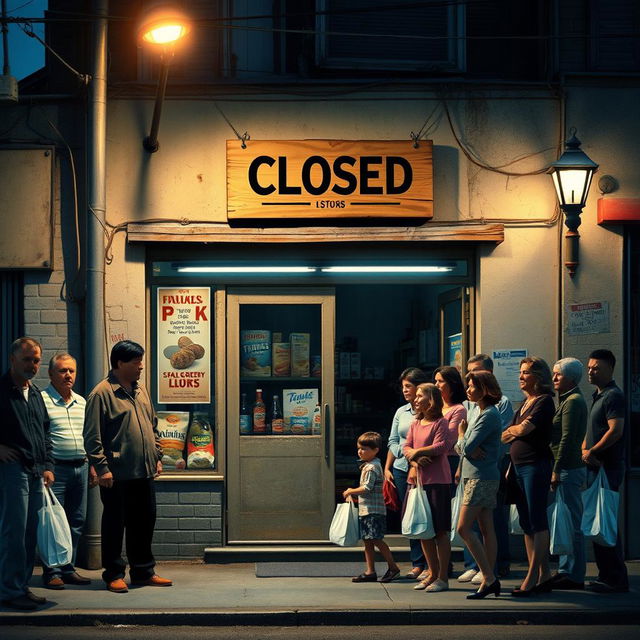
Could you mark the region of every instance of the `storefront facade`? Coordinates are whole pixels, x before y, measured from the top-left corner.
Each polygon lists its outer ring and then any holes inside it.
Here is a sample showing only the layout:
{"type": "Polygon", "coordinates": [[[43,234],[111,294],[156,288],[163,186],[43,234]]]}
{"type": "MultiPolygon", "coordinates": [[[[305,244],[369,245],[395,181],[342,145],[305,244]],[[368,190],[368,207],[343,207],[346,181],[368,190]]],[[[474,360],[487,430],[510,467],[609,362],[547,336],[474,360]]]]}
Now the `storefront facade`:
{"type": "MultiPolygon", "coordinates": [[[[255,84],[243,76],[220,86],[179,84],[163,105],[159,152],[150,154],[141,146],[153,112],[150,87],[123,82],[125,61],[117,57],[107,104],[105,273],[104,296],[105,351],[121,338],[136,340],[147,347],[146,381],[158,411],[182,424],[186,451],[169,462],[157,483],[159,508],[154,550],[160,558],[201,558],[209,547],[325,541],[334,505],[342,490],[356,479],[355,438],[367,429],[388,433],[391,417],[402,401],[396,381],[405,366],[420,366],[428,370],[483,352],[517,359],[522,351],[551,363],[567,355],[585,361],[594,348],[610,348],[619,359],[615,378],[631,398],[631,374],[637,376],[637,353],[630,350],[629,270],[623,258],[634,246],[623,224],[597,225],[598,198],[639,198],[636,106],[640,91],[637,77],[570,73],[553,83],[506,80],[397,79],[371,84],[343,78],[255,84]],[[284,205],[269,207],[269,217],[238,217],[236,200],[244,195],[230,188],[236,157],[259,147],[261,157],[283,158],[282,144],[311,145],[320,140],[350,148],[389,140],[406,147],[408,154],[430,149],[432,177],[430,203],[375,215],[348,216],[348,207],[332,206],[305,216],[284,205]],[[585,151],[600,165],[580,225],[580,266],[572,278],[564,267],[563,221],[546,167],[556,159],[570,127],[577,127],[585,151]],[[196,413],[214,432],[215,462],[207,468],[190,468],[186,441],[196,413]],[[263,433],[252,422],[257,389],[261,389],[269,424],[275,395],[287,426],[263,433]],[[196,336],[205,353],[175,368],[180,337],[196,336]],[[619,190],[603,196],[595,183],[602,173],[615,176],[619,190]],[[604,310],[596,327],[585,318],[594,303],[604,310]],[[376,267],[368,272],[336,271],[336,267],[376,267]],[[251,433],[240,422],[246,406],[251,418],[251,433]],[[272,272],[273,267],[304,268],[303,272],[272,272]],[[240,141],[233,132],[247,131],[251,138],[240,141]],[[276,351],[289,352],[287,367],[276,351]]],[[[53,271],[26,273],[24,331],[43,339],[46,355],[61,349],[82,353],[80,309],[72,300],[57,309],[46,287],[72,275],[68,252],[72,204],[67,186],[54,197],[53,271]]],[[[81,106],[46,102],[44,107],[73,145],[84,143],[75,126],[81,106]]],[[[640,482],[638,452],[632,454],[625,495],[633,495],[640,482]]],[[[637,507],[629,500],[622,519],[626,532],[640,516],[637,507]]],[[[66,184],[71,172],[61,151],[57,163],[57,184],[66,184]]],[[[237,39],[235,54],[255,60],[259,53],[237,39]]],[[[505,389],[517,386],[504,367],[498,376],[505,389]]],[[[638,542],[627,536],[628,556],[639,557],[638,542]]],[[[261,167],[255,170],[262,190],[272,186],[261,167]]],[[[285,183],[298,186],[291,163],[285,183]]],[[[637,413],[630,412],[629,433],[636,428],[637,413]]],[[[151,63],[147,54],[140,54],[140,69],[151,63]]]]}

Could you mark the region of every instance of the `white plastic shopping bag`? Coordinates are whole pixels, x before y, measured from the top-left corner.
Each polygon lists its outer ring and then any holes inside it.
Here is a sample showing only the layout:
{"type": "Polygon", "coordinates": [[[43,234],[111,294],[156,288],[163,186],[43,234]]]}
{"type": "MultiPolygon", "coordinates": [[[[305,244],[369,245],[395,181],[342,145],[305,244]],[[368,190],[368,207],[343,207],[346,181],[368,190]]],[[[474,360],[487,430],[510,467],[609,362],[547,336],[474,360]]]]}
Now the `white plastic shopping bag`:
{"type": "Polygon", "coordinates": [[[456,492],[451,502],[451,525],[450,540],[452,545],[455,546],[464,547],[465,543],[460,536],[457,531],[458,522],[463,499],[464,487],[464,480],[460,478],[460,482],[457,486],[456,492]]]}
{"type": "Polygon", "coordinates": [[[50,567],[64,566],[70,563],[72,559],[72,544],[71,533],[65,511],[50,488],[45,487],[43,479],[42,487],[43,495],[43,504],[38,513],[37,543],[40,557],[43,562],[50,567]]]}
{"type": "Polygon", "coordinates": [[[600,468],[595,480],[591,486],[583,492],[582,497],[584,510],[581,526],[584,536],[602,546],[611,547],[615,546],[617,538],[618,524],[619,493],[610,489],[604,469],[600,468]]]}
{"type": "Polygon", "coordinates": [[[562,486],[560,484],[555,491],[555,500],[547,509],[547,513],[549,525],[550,541],[550,553],[556,555],[573,555],[573,538],[574,534],[571,514],[564,500],[562,486]]]}
{"type": "Polygon", "coordinates": [[[420,486],[414,486],[408,490],[405,512],[402,519],[402,535],[411,539],[432,539],[435,535],[431,510],[424,489],[420,486]]]}
{"type": "Polygon", "coordinates": [[[329,534],[329,538],[332,543],[341,546],[355,546],[359,543],[360,537],[358,513],[358,507],[352,502],[345,502],[337,505],[330,527],[329,534]]]}
{"type": "Polygon", "coordinates": [[[511,534],[516,535],[520,535],[524,533],[524,532],[520,525],[519,515],[516,504],[511,504],[509,514],[509,530],[511,534]]]}

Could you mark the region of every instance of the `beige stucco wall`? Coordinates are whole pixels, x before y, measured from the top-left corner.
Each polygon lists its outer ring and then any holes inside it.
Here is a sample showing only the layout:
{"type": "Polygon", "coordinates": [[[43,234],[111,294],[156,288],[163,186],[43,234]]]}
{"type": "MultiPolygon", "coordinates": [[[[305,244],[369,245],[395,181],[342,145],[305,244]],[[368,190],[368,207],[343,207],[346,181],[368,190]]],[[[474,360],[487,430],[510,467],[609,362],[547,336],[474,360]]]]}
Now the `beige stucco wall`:
{"type": "MultiPolygon", "coordinates": [[[[480,248],[476,314],[476,348],[484,350],[524,347],[552,363],[558,356],[573,355],[584,360],[591,348],[609,347],[622,359],[622,236],[620,230],[600,228],[595,223],[598,192],[595,180],[581,227],[581,264],[574,280],[569,279],[564,268],[558,273],[562,240],[558,225],[533,224],[533,220],[551,219],[555,209],[555,195],[548,175],[508,176],[477,167],[463,155],[450,129],[445,111],[432,93],[407,92],[390,94],[345,95],[332,100],[243,96],[217,103],[239,132],[248,131],[253,139],[408,139],[410,131],[418,131],[429,117],[425,136],[434,141],[434,221],[505,220],[505,243],[480,248]],[[611,313],[611,333],[576,337],[565,336],[559,348],[557,331],[567,320],[558,316],[568,303],[608,300],[611,313]]],[[[152,101],[113,100],[109,100],[108,135],[108,187],[107,218],[112,224],[149,219],[189,219],[195,221],[225,222],[225,143],[235,135],[210,100],[166,100],[159,133],[160,152],[148,155],[140,145],[151,120],[152,101]]],[[[455,128],[470,153],[481,163],[525,174],[544,167],[554,160],[561,131],[561,103],[545,91],[520,89],[473,93],[470,100],[446,97],[455,128]]],[[[585,151],[601,165],[600,175],[610,172],[621,181],[620,196],[636,196],[640,187],[633,179],[634,135],[626,135],[619,122],[628,122],[627,132],[637,130],[625,89],[615,100],[616,127],[607,127],[600,117],[610,106],[611,98],[601,98],[598,89],[573,87],[567,91],[566,124],[578,127],[585,151]]],[[[125,326],[133,339],[147,339],[144,311],[144,249],[126,244],[124,233],[119,233],[113,247],[114,261],[107,269],[107,304],[115,326],[125,326]]]]}

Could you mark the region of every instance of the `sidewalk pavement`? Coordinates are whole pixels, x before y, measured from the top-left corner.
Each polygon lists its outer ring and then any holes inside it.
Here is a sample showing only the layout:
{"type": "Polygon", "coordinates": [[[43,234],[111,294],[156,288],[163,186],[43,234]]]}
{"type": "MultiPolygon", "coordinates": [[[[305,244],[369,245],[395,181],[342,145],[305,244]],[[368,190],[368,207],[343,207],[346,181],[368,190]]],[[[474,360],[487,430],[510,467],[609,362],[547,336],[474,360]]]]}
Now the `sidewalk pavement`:
{"type": "MultiPolygon", "coordinates": [[[[88,587],[68,586],[59,592],[42,588],[39,568],[30,583],[35,594],[47,597],[48,603],[36,612],[19,612],[0,607],[0,625],[87,626],[106,624],[232,626],[239,625],[298,626],[310,625],[495,624],[640,624],[640,561],[627,562],[631,581],[630,593],[601,595],[584,591],[558,591],[526,599],[514,599],[508,595],[524,576],[524,565],[514,566],[510,577],[502,581],[503,593],[498,599],[490,596],[481,601],[466,601],[465,596],[477,587],[451,579],[449,592],[433,593],[412,590],[416,582],[402,579],[389,584],[372,583],[354,584],[347,578],[326,577],[298,578],[285,577],[257,578],[254,564],[210,564],[175,562],[162,563],[157,568],[159,575],[173,579],[174,587],[132,587],[126,595],[106,591],[100,571],[80,571],[93,579],[93,583],[88,587]]],[[[595,565],[588,565],[588,576],[594,577],[595,565]]],[[[403,564],[403,574],[410,568],[403,564]]]]}

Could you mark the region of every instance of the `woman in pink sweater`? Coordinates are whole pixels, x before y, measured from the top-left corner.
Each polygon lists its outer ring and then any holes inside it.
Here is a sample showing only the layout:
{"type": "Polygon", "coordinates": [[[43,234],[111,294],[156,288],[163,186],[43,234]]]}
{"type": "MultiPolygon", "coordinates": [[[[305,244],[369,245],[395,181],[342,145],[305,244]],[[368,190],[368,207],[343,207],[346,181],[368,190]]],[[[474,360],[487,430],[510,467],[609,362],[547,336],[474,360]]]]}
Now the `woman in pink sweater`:
{"type": "Polygon", "coordinates": [[[447,454],[454,444],[447,419],[442,416],[443,399],[438,389],[434,384],[426,383],[418,386],[414,403],[418,418],[412,423],[403,449],[403,453],[411,466],[408,482],[422,487],[426,494],[431,510],[434,524],[435,538],[421,541],[429,569],[429,575],[414,588],[424,589],[428,592],[448,591],[448,571],[451,549],[449,537],[451,522],[451,475],[447,454]]]}

